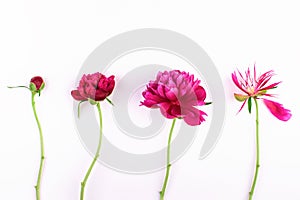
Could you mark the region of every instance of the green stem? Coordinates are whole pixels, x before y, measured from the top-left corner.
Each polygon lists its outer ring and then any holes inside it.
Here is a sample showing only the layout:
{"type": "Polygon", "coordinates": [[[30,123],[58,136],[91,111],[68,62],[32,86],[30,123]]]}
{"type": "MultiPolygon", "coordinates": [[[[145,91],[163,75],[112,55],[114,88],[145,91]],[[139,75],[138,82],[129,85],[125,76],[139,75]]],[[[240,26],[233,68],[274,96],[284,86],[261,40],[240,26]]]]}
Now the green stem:
{"type": "Polygon", "coordinates": [[[87,181],[94,166],[97,160],[100,155],[100,151],[102,140],[103,133],[102,128],[102,114],[100,106],[100,105],[99,101],[96,105],[98,110],[100,123],[100,133],[98,145],[94,158],[84,178],[83,182],[81,182],[81,187],[80,200],[84,200],[84,196],[85,186],[87,181]]]}
{"type": "Polygon", "coordinates": [[[41,155],[39,171],[36,186],[35,185],[36,193],[36,199],[39,200],[40,200],[40,192],[41,180],[43,169],[45,156],[44,153],[44,142],[43,138],[42,129],[37,115],[36,110],[35,104],[34,97],[36,93],[32,92],[32,96],[31,100],[32,102],[32,106],[35,118],[38,126],[40,138],[40,147],[41,155]]]}
{"type": "Polygon", "coordinates": [[[249,200],[253,200],[252,199],[254,192],[258,175],[258,173],[260,165],[260,156],[259,139],[259,123],[258,106],[257,100],[255,97],[254,100],[256,107],[256,166],[255,173],[251,189],[249,193],[249,200]]]}
{"type": "Polygon", "coordinates": [[[160,200],[164,200],[165,191],[166,189],[169,176],[171,166],[170,161],[170,151],[172,135],[176,120],[176,118],[174,118],[172,124],[170,131],[168,140],[167,155],[167,168],[165,177],[164,182],[162,189],[160,193],[160,200]]]}

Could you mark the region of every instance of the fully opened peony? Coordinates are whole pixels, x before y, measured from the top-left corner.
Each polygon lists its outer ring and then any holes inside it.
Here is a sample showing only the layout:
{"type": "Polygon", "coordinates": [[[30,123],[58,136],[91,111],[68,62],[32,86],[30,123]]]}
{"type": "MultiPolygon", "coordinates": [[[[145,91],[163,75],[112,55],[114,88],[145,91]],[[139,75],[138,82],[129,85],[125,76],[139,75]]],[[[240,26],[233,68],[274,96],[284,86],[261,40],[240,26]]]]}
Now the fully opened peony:
{"type": "Polygon", "coordinates": [[[194,75],[190,75],[189,73],[176,70],[159,72],[155,80],[149,82],[146,89],[142,94],[145,99],[141,104],[147,107],[152,108],[159,108],[161,112],[166,118],[170,119],[179,118],[183,118],[186,123],[193,126],[201,124],[205,120],[204,118],[207,114],[195,107],[205,105],[206,92],[203,87],[199,85],[201,80],[194,79],[194,75]]]}
{"type": "Polygon", "coordinates": [[[28,89],[31,93],[31,103],[33,111],[34,116],[38,127],[40,140],[40,163],[38,175],[37,180],[35,187],[36,193],[36,200],[40,200],[41,198],[41,191],[40,193],[41,187],[41,182],[43,171],[45,160],[44,145],[44,141],[43,137],[42,128],[36,111],[35,98],[36,94],[39,94],[40,97],[41,92],[44,88],[45,87],[45,83],[42,77],[38,76],[34,76],[30,81],[29,86],[21,86],[7,87],[10,88],[24,88],[28,89]]]}
{"type": "Polygon", "coordinates": [[[205,120],[204,118],[207,114],[196,107],[201,106],[209,104],[210,103],[205,103],[206,93],[205,89],[200,85],[200,80],[194,78],[194,76],[186,72],[177,70],[169,71],[159,72],[156,77],[156,80],[149,82],[146,89],[142,94],[145,100],[140,104],[149,108],[159,108],[163,116],[169,119],[173,119],[172,125],[170,131],[168,140],[167,155],[167,160],[166,164],[167,168],[163,186],[160,192],[160,200],[164,200],[164,197],[166,189],[171,165],[170,162],[170,147],[171,141],[176,119],[183,119],[187,124],[192,126],[199,125],[205,120]]]}
{"type": "Polygon", "coordinates": [[[100,101],[106,100],[112,104],[108,97],[112,92],[114,88],[115,84],[114,76],[107,77],[99,72],[95,72],[97,73],[91,74],[83,75],[77,88],[77,90],[71,90],[71,94],[74,99],[81,102],[78,104],[78,117],[79,115],[80,107],[80,103],[84,102],[89,101],[92,105],[96,105],[98,110],[100,125],[100,132],[98,144],[96,152],[93,160],[89,167],[83,180],[81,184],[80,200],[84,200],[85,187],[90,174],[97,160],[100,155],[100,152],[103,134],[102,118],[102,114],[100,106],[100,101]]]}
{"type": "Polygon", "coordinates": [[[255,172],[251,188],[249,194],[249,200],[252,200],[257,180],[260,164],[260,158],[259,154],[260,150],[259,145],[259,123],[258,104],[258,100],[262,100],[264,104],[275,117],[283,121],[287,121],[291,118],[291,114],[290,110],[286,109],[279,103],[269,100],[270,97],[274,97],[274,94],[268,94],[269,90],[275,89],[281,82],[269,83],[274,74],[273,70],[268,71],[257,77],[256,69],[254,65],[253,76],[251,73],[249,67],[244,76],[240,71],[232,73],[232,79],[234,83],[243,93],[239,94],[235,93],[234,95],[237,100],[243,102],[243,103],[239,111],[241,111],[247,102],[248,106],[249,113],[251,113],[252,103],[252,99],[255,103],[256,111],[256,163],[255,172]]]}

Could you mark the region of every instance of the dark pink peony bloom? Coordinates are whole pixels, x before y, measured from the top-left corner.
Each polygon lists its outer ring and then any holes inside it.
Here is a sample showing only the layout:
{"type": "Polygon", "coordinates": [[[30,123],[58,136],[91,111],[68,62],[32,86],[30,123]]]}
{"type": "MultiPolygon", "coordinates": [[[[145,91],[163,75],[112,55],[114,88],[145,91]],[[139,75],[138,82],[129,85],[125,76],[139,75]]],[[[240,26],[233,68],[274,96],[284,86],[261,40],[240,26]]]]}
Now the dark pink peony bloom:
{"type": "Polygon", "coordinates": [[[37,91],[43,89],[44,81],[42,78],[43,77],[38,76],[34,76],[36,77],[31,78],[30,83],[34,84],[37,91]]]}
{"type": "Polygon", "coordinates": [[[105,99],[111,94],[114,88],[115,84],[114,77],[113,75],[107,78],[106,76],[98,72],[97,73],[91,74],[83,75],[80,81],[79,85],[76,90],[71,91],[71,94],[75,100],[81,101],[85,101],[90,99],[96,101],[101,101],[105,99]]]}
{"type": "Polygon", "coordinates": [[[243,103],[239,111],[240,112],[246,103],[250,98],[262,99],[264,103],[273,115],[280,120],[284,121],[288,121],[291,117],[291,111],[285,108],[280,104],[270,100],[260,97],[274,97],[274,95],[266,93],[271,89],[275,88],[282,82],[271,83],[273,84],[267,84],[274,75],[274,71],[272,70],[266,72],[258,77],[257,77],[255,65],[253,75],[252,77],[249,68],[245,73],[244,77],[240,71],[238,71],[238,76],[236,72],[232,73],[232,79],[235,84],[244,94],[240,94],[234,93],[235,98],[239,101],[242,101],[243,103]]]}
{"type": "Polygon", "coordinates": [[[166,118],[170,119],[179,118],[183,118],[186,123],[193,126],[201,124],[201,122],[205,121],[204,116],[208,114],[196,108],[195,106],[200,106],[205,105],[206,92],[203,87],[199,85],[201,80],[194,80],[194,76],[186,72],[182,72],[178,70],[173,70],[169,71],[159,72],[157,75],[156,80],[149,82],[146,89],[142,94],[145,100],[140,104],[149,108],[159,108],[161,112],[166,118]]]}

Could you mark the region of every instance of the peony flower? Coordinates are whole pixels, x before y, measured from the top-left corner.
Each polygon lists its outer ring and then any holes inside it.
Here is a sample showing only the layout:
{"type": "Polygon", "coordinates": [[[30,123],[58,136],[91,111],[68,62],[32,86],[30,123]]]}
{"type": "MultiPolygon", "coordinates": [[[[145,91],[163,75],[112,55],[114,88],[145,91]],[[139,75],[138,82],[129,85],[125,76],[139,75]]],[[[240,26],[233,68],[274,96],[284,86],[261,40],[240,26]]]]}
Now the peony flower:
{"type": "Polygon", "coordinates": [[[270,100],[264,98],[269,97],[274,97],[274,94],[268,94],[267,92],[272,89],[274,89],[282,82],[276,82],[271,84],[267,84],[274,75],[273,70],[266,72],[258,77],[257,78],[256,69],[254,65],[254,71],[252,76],[249,68],[245,73],[244,77],[240,71],[238,71],[238,76],[236,72],[232,73],[232,79],[235,84],[244,94],[240,94],[234,93],[235,98],[239,101],[242,101],[243,103],[239,111],[240,112],[248,100],[248,108],[251,113],[251,98],[262,99],[264,103],[273,115],[280,120],[285,121],[290,120],[291,116],[290,110],[286,109],[280,104],[270,100]]]}
{"type": "Polygon", "coordinates": [[[251,188],[249,194],[249,200],[252,200],[257,180],[260,164],[260,158],[259,154],[260,150],[259,143],[259,116],[258,101],[256,100],[262,99],[264,104],[274,116],[283,121],[288,121],[291,117],[290,110],[286,109],[280,104],[276,102],[272,101],[266,98],[274,97],[274,94],[268,94],[269,90],[274,89],[282,82],[276,82],[271,84],[267,84],[274,75],[273,69],[257,77],[256,71],[256,67],[254,65],[254,71],[252,76],[249,68],[245,73],[244,77],[240,71],[238,71],[238,76],[236,72],[232,73],[232,79],[234,83],[243,93],[241,94],[234,93],[235,98],[239,101],[243,102],[243,103],[239,111],[240,112],[243,108],[247,101],[248,103],[248,107],[249,113],[251,113],[252,103],[252,99],[254,100],[256,109],[256,159],[255,172],[251,188]]]}
{"type": "Polygon", "coordinates": [[[71,94],[75,100],[82,101],[86,101],[90,99],[96,101],[101,101],[111,94],[113,90],[115,85],[114,76],[107,77],[102,74],[98,72],[93,74],[83,75],[77,88],[77,90],[72,90],[71,94]]]}
{"type": "Polygon", "coordinates": [[[89,167],[83,180],[81,183],[80,200],[84,200],[85,186],[92,170],[97,160],[100,155],[100,152],[103,134],[102,119],[102,114],[100,106],[100,101],[103,101],[105,98],[111,105],[112,103],[107,97],[111,94],[113,90],[115,85],[114,76],[109,76],[111,77],[106,78],[106,76],[98,72],[93,74],[83,75],[77,88],[77,90],[71,90],[71,94],[74,99],[81,102],[78,105],[78,117],[79,115],[80,107],[79,107],[82,102],[89,101],[92,105],[96,105],[98,110],[100,125],[100,132],[98,144],[96,152],[93,160],[89,167]]]}
{"type": "Polygon", "coordinates": [[[164,200],[164,197],[167,185],[170,170],[171,166],[170,161],[170,145],[175,124],[176,119],[183,119],[187,124],[192,126],[199,125],[204,121],[205,121],[204,116],[207,116],[207,114],[196,107],[206,105],[211,103],[205,103],[206,93],[205,89],[200,85],[200,80],[194,79],[194,75],[190,75],[189,73],[183,71],[175,70],[169,71],[159,72],[156,77],[156,80],[149,82],[146,89],[142,94],[145,100],[140,104],[149,108],[159,108],[163,116],[169,119],[173,119],[172,125],[169,134],[167,152],[167,160],[166,164],[167,168],[164,183],[160,192],[160,200],[164,200]]]}
{"type": "Polygon", "coordinates": [[[25,86],[21,86],[9,87],[7,88],[24,88],[28,89],[31,93],[31,103],[35,119],[39,130],[40,142],[41,155],[40,162],[39,170],[37,180],[35,187],[36,193],[36,200],[40,200],[41,196],[40,198],[41,181],[43,172],[45,155],[44,150],[44,142],[42,130],[41,125],[39,121],[38,116],[36,111],[35,100],[35,95],[38,94],[40,95],[41,91],[44,89],[45,85],[43,78],[39,76],[36,76],[30,79],[29,87],[25,86]]]}
{"type": "Polygon", "coordinates": [[[201,106],[206,104],[204,101],[206,97],[206,92],[203,87],[199,85],[201,80],[194,79],[194,75],[190,75],[190,74],[186,72],[182,72],[178,70],[174,70],[170,71],[159,72],[157,75],[156,80],[149,82],[146,89],[142,94],[145,100],[140,104],[149,108],[159,108],[162,114],[168,119],[181,118],[188,124],[193,126],[201,124],[205,119],[206,113],[196,108],[196,106],[201,106]]]}

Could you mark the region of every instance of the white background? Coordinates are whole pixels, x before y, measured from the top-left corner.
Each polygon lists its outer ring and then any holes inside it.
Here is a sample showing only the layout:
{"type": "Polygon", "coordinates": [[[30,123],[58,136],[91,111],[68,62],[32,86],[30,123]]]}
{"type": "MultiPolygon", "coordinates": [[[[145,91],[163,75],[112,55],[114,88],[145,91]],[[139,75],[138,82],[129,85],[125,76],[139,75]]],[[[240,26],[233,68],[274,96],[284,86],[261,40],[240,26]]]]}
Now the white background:
{"type": "MultiPolygon", "coordinates": [[[[221,138],[213,152],[204,160],[198,160],[199,151],[206,135],[200,134],[185,156],[173,166],[165,200],[199,199],[210,200],[246,200],[254,169],[254,116],[250,116],[245,109],[239,115],[235,115],[241,104],[233,99],[232,94],[236,90],[230,79],[231,72],[237,68],[244,69],[256,63],[260,73],[273,68],[278,75],[273,79],[284,81],[275,92],[280,94],[278,101],[293,111],[293,117],[287,124],[276,119],[261,104],[261,168],[254,198],[256,200],[283,200],[299,200],[300,161],[299,156],[300,149],[298,93],[297,70],[300,65],[299,54],[300,50],[299,7],[296,1],[285,1],[281,3],[277,1],[253,1],[246,3],[239,1],[195,1],[155,0],[143,1],[139,0],[107,1],[40,1],[36,0],[18,1],[0,1],[0,84],[1,108],[0,116],[1,126],[0,149],[0,199],[10,200],[35,199],[34,186],[38,169],[39,155],[39,142],[37,129],[30,105],[30,93],[25,90],[8,90],[7,85],[26,85],[32,76],[39,75],[45,77],[47,86],[41,97],[37,99],[37,108],[44,132],[47,157],[42,186],[42,200],[70,200],[79,199],[80,183],[91,160],[90,156],[81,143],[74,124],[70,91],[76,86],[75,79],[84,60],[98,45],[113,36],[123,32],[139,28],[165,28],[184,34],[202,46],[213,60],[219,71],[226,89],[227,107],[226,119],[221,138]]],[[[134,200],[157,200],[165,171],[144,175],[132,175],[119,173],[98,164],[94,169],[86,188],[86,200],[106,199],[113,200],[127,199],[134,200]]]]}

